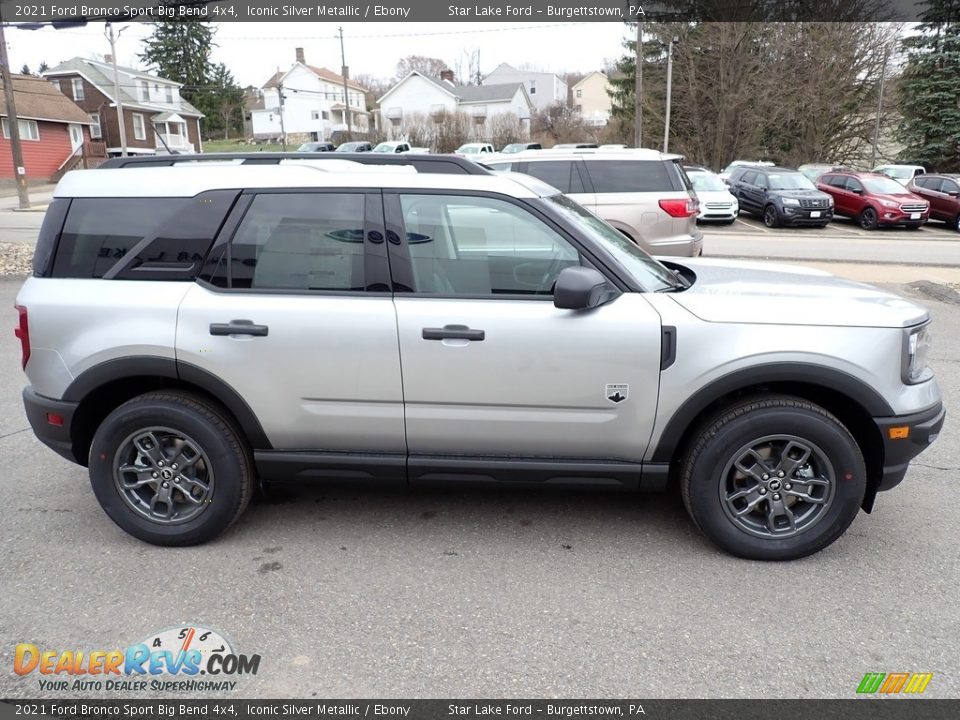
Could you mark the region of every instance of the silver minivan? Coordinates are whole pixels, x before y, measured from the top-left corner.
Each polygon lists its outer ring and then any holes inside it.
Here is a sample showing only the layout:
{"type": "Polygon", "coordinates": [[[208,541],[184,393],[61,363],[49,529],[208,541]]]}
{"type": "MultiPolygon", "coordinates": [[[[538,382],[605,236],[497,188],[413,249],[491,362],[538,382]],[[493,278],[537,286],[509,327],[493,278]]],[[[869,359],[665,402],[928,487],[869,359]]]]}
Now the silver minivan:
{"type": "Polygon", "coordinates": [[[586,149],[567,152],[536,153],[518,153],[507,160],[490,161],[485,164],[495,170],[507,170],[525,173],[548,183],[596,214],[651,254],[694,257],[702,253],[703,237],[696,225],[698,202],[681,164],[682,156],[645,149],[627,149],[616,151],[600,151],[586,149]]]}

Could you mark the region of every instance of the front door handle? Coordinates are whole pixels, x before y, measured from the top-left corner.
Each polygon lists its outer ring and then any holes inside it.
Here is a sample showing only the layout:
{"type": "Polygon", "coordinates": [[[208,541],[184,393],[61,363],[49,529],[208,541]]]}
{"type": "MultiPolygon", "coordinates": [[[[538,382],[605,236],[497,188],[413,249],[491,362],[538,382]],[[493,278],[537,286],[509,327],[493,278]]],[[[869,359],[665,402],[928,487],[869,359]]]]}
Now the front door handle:
{"type": "Polygon", "coordinates": [[[422,328],[422,339],[429,340],[460,339],[474,341],[483,341],[485,338],[485,331],[478,329],[472,329],[464,325],[446,325],[442,328],[422,328]]]}
{"type": "Polygon", "coordinates": [[[268,336],[268,325],[258,325],[249,320],[233,320],[228,323],[211,323],[209,327],[209,333],[214,336],[246,335],[255,336],[268,336]]]}

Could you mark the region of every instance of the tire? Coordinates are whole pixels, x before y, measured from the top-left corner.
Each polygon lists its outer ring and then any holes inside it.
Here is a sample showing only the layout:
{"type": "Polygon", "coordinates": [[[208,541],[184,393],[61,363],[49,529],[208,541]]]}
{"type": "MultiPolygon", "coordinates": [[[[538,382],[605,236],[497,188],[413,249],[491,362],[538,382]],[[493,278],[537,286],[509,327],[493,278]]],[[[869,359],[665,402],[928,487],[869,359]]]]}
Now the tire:
{"type": "Polygon", "coordinates": [[[959,214],[954,218],[953,223],[953,228],[958,232],[960,232],[960,214],[959,214]]]}
{"type": "Polygon", "coordinates": [[[738,557],[757,560],[783,561],[801,558],[823,550],[841,536],[857,515],[866,489],[866,469],[860,449],[847,429],[830,413],[811,402],[787,396],[767,395],[742,401],[720,412],[702,424],[682,464],[680,481],[683,500],[694,523],[718,547],[738,557]],[[776,474],[782,464],[785,476],[776,474]],[[801,463],[806,452],[806,464],[801,463]]]}
{"type": "Polygon", "coordinates": [[[771,205],[767,205],[764,209],[762,217],[765,226],[769,228],[777,228],[780,224],[778,213],[775,206],[771,205]]]}
{"type": "Polygon", "coordinates": [[[872,207],[867,207],[859,215],[858,220],[860,227],[865,230],[871,231],[877,229],[879,222],[877,212],[872,207]]]}
{"type": "Polygon", "coordinates": [[[164,546],[189,546],[212,540],[228,528],[246,509],[255,487],[252,456],[240,433],[224,409],[213,402],[196,395],[175,391],[157,391],[136,397],[112,411],[96,431],[90,448],[89,471],[92,488],[105,513],[123,530],[144,542],[164,546]]]}

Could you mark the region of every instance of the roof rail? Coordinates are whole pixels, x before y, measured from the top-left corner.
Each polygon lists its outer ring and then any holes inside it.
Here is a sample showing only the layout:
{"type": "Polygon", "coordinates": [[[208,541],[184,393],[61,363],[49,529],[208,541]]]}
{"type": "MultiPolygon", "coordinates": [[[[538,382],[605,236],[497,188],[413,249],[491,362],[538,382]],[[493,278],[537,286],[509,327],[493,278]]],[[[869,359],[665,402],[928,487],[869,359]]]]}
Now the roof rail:
{"type": "Polygon", "coordinates": [[[492,171],[471,160],[453,155],[441,155],[406,153],[396,154],[363,152],[359,153],[335,152],[252,152],[248,153],[216,153],[169,155],[157,155],[111,158],[98,167],[104,169],[158,167],[195,164],[200,165],[209,162],[239,161],[238,164],[251,165],[277,165],[286,160],[308,160],[313,161],[348,160],[367,165],[403,165],[412,166],[420,173],[490,175],[492,171]]]}

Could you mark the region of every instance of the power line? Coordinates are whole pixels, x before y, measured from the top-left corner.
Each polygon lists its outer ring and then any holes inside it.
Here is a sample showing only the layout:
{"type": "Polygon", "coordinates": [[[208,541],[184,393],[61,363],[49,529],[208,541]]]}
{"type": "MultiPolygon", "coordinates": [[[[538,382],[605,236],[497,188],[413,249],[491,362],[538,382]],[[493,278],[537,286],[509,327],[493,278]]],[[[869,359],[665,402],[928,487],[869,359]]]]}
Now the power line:
{"type": "MultiPolygon", "coordinates": [[[[477,29],[419,32],[349,35],[345,34],[345,38],[356,39],[364,39],[410,37],[447,36],[453,35],[506,32],[585,25],[592,24],[585,22],[574,22],[570,23],[557,23],[477,29]]],[[[295,36],[217,36],[221,40],[338,40],[340,35],[313,35],[295,36]]]]}

